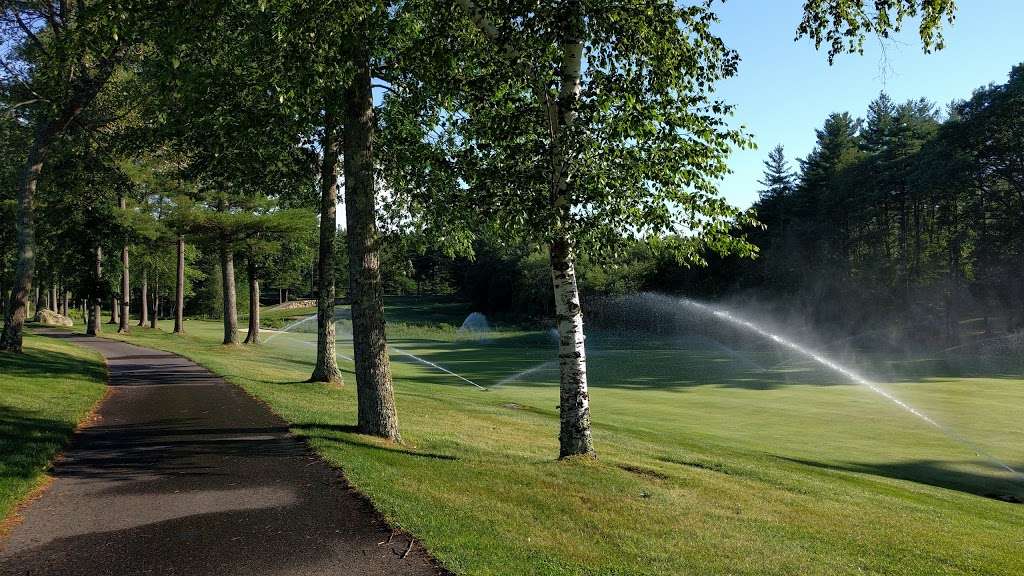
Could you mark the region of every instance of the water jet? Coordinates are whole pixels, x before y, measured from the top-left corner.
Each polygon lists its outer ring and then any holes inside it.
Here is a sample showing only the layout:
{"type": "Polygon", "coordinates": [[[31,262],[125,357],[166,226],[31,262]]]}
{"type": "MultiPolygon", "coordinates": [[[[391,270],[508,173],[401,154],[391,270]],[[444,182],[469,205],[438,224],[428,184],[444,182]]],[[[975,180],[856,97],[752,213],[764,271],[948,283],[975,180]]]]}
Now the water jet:
{"type": "Polygon", "coordinates": [[[1020,479],[1024,479],[1024,475],[986,451],[969,439],[941,424],[928,415],[895,396],[879,384],[868,379],[850,368],[839,364],[820,353],[759,325],[752,321],[722,307],[702,303],[680,296],[677,301],[692,309],[758,335],[807,358],[855,383],[863,386],[926,423],[997,467],[1012,474],[1020,479]]]}

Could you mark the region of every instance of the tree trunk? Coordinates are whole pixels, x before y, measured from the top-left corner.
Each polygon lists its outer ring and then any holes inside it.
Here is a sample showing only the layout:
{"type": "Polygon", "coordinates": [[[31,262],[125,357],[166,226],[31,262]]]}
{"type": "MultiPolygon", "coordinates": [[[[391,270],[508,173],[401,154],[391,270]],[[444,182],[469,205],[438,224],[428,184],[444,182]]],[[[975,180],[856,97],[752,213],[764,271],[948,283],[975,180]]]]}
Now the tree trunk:
{"type": "Polygon", "coordinates": [[[24,323],[28,314],[27,305],[32,286],[35,261],[34,210],[34,196],[50,143],[56,134],[56,127],[50,123],[43,123],[36,132],[30,149],[17,194],[16,215],[17,228],[16,232],[17,256],[13,286],[8,304],[5,309],[3,334],[0,338],[0,349],[20,353],[22,349],[24,323]]]}
{"type": "Polygon", "coordinates": [[[249,258],[248,266],[249,286],[249,313],[247,335],[244,343],[249,344],[260,344],[260,339],[259,329],[260,325],[260,306],[259,301],[260,291],[256,267],[253,263],[252,258],[249,258]]]}
{"type": "Polygon", "coordinates": [[[33,321],[38,322],[40,319],[40,313],[43,306],[42,304],[42,300],[39,286],[35,286],[35,291],[34,304],[33,306],[34,310],[33,321]]]}
{"type": "Polygon", "coordinates": [[[570,194],[571,180],[567,169],[566,144],[563,140],[564,129],[575,122],[579,97],[584,27],[579,2],[571,2],[565,34],[561,42],[562,62],[560,69],[560,89],[557,101],[547,109],[552,135],[551,179],[551,206],[560,214],[550,249],[550,259],[556,318],[559,335],[560,392],[560,458],[578,455],[594,455],[591,431],[583,319],[574,265],[575,260],[572,241],[563,227],[571,217],[572,198],[570,194]]]}
{"type": "Polygon", "coordinates": [[[560,457],[593,453],[589,404],[583,319],[576,279],[572,247],[566,239],[558,239],[552,243],[550,250],[551,267],[559,341],[560,393],[560,457]]]}
{"type": "MultiPolygon", "coordinates": [[[[129,255],[129,249],[126,242],[122,247],[121,253],[122,269],[121,296],[121,309],[119,321],[118,333],[127,333],[130,313],[130,278],[129,255]]],[[[123,211],[127,208],[124,197],[119,198],[119,208],[123,211]]]]}
{"type": "Polygon", "coordinates": [[[223,314],[224,336],[223,345],[233,345],[239,343],[237,320],[236,293],[234,266],[234,255],[232,249],[228,246],[226,241],[221,241],[220,258],[222,274],[223,294],[223,314]]]}
{"type": "Polygon", "coordinates": [[[101,305],[95,304],[88,308],[87,329],[86,334],[90,336],[97,336],[101,331],[101,323],[99,320],[99,316],[101,312],[101,305]]]}
{"type": "Polygon", "coordinates": [[[69,311],[70,313],[69,306],[70,296],[70,292],[65,289],[63,292],[62,303],[62,308],[63,310],[62,315],[70,317],[69,311]]]}
{"type": "Polygon", "coordinates": [[[322,154],[320,189],[321,193],[320,203],[319,242],[317,280],[318,285],[317,312],[317,355],[315,365],[309,381],[342,383],[343,379],[337,364],[334,310],[335,302],[335,279],[334,271],[335,241],[337,233],[336,218],[339,146],[337,136],[338,126],[333,112],[329,111],[325,113],[324,134],[321,142],[322,154]]]}
{"type": "Polygon", "coordinates": [[[101,322],[100,318],[101,314],[102,296],[101,286],[102,284],[102,249],[98,245],[95,249],[94,276],[92,290],[92,305],[89,309],[87,324],[87,334],[91,336],[97,336],[101,330],[101,322]]]}
{"type": "Polygon", "coordinates": [[[141,289],[139,309],[139,321],[137,325],[144,328],[148,322],[149,309],[148,286],[148,270],[144,267],[142,271],[141,289]]]}
{"type": "Polygon", "coordinates": [[[184,287],[185,273],[185,243],[183,235],[179,235],[177,241],[177,265],[175,303],[175,317],[173,333],[178,334],[184,333],[183,320],[184,287]]]}
{"type": "Polygon", "coordinates": [[[373,144],[374,116],[368,55],[361,46],[354,56],[355,75],[346,90],[343,144],[345,161],[345,196],[351,278],[353,339],[358,402],[358,427],[360,432],[399,441],[400,437],[386,338],[376,229],[373,144]]]}
{"type": "Polygon", "coordinates": [[[155,285],[152,297],[152,313],[149,320],[151,328],[156,330],[159,317],[159,304],[160,298],[159,287],[159,277],[155,283],[155,285]]]}
{"type": "Polygon", "coordinates": [[[51,310],[59,314],[60,310],[58,302],[57,289],[57,285],[55,281],[50,288],[50,300],[51,310]]]}
{"type": "Polygon", "coordinates": [[[107,324],[119,325],[120,309],[120,302],[118,298],[112,296],[111,301],[111,307],[110,316],[107,324]]]}

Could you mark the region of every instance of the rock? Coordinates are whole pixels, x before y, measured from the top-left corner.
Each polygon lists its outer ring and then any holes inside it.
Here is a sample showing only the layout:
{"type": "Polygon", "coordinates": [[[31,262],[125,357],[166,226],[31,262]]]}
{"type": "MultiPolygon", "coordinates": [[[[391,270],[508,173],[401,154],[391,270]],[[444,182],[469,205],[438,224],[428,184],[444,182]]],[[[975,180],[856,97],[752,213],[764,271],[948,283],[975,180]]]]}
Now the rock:
{"type": "Polygon", "coordinates": [[[279,304],[267,307],[266,310],[287,310],[303,308],[316,307],[318,303],[317,300],[306,299],[304,300],[293,300],[279,304]]]}
{"type": "Polygon", "coordinates": [[[70,327],[74,325],[72,319],[47,309],[41,309],[39,312],[39,323],[45,326],[57,326],[70,327]]]}

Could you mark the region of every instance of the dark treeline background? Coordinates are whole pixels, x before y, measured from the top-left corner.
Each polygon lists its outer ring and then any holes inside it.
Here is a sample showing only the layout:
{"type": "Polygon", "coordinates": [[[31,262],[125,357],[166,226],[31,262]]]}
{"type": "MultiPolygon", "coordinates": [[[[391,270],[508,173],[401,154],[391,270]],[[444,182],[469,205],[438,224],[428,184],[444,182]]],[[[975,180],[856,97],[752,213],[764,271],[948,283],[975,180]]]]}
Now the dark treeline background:
{"type": "Polygon", "coordinates": [[[815,325],[832,325],[852,333],[884,329],[905,341],[931,346],[956,346],[966,336],[1015,331],[1024,326],[1024,66],[1013,68],[1007,83],[979,88],[970,98],[941,109],[925,99],[896,103],[883,93],[871,103],[862,119],[843,112],[830,115],[817,133],[816,148],[791,173],[780,147],[773,150],[765,164],[764,187],[755,208],[764,227],[749,234],[763,252],[757,262],[733,263],[709,274],[729,291],[757,290],[771,298],[795,302],[815,325]]]}
{"type": "MultiPolygon", "coordinates": [[[[748,229],[749,238],[761,249],[755,260],[707,256],[707,267],[687,268],[653,245],[641,242],[619,254],[584,259],[580,267],[582,289],[588,298],[645,290],[754,301],[799,318],[830,335],[883,333],[888,341],[933,348],[955,346],[968,340],[1018,331],[1024,326],[1024,65],[1012,69],[1007,82],[980,88],[968,99],[941,106],[924,99],[896,103],[884,93],[868,105],[862,117],[845,112],[831,114],[817,132],[817,145],[807,157],[791,163],[780,146],[769,152],[759,199],[753,207],[762,226],[748,229]]],[[[527,246],[503,247],[494,242],[478,241],[475,258],[448,259],[429,250],[410,249],[417,244],[393,235],[386,258],[386,282],[391,293],[458,293],[486,313],[511,317],[542,317],[550,311],[544,253],[527,246]]]]}

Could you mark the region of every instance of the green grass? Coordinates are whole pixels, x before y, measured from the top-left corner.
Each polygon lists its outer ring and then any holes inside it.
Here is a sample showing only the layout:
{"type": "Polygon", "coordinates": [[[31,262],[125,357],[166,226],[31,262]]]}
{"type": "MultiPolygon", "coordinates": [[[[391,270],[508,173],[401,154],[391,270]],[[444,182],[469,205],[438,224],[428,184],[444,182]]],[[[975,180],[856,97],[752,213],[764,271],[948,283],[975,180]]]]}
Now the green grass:
{"type": "Polygon", "coordinates": [[[277,309],[262,310],[260,314],[260,326],[274,329],[284,327],[292,321],[303,318],[316,313],[316,307],[305,307],[303,308],[277,309]]]}
{"type": "MultiPolygon", "coordinates": [[[[300,383],[310,374],[314,334],[283,334],[258,347],[221,347],[218,323],[189,321],[185,337],[136,328],[127,338],[139,344],[175,351],[195,359],[267,402],[378,507],[393,522],[417,535],[446,567],[460,574],[752,574],[1007,574],[1024,573],[1024,506],[993,500],[988,494],[1024,498],[1024,485],[952,439],[865,388],[848,384],[795,358],[763,352],[744,357],[652,339],[596,333],[591,338],[592,405],[598,460],[557,461],[558,394],[553,370],[540,370],[518,381],[497,385],[506,376],[552,359],[553,352],[543,333],[499,331],[488,342],[464,338],[451,326],[432,320],[388,325],[392,345],[448,367],[491,389],[487,393],[395,354],[393,364],[404,445],[391,445],[353,433],[355,396],[350,363],[342,361],[348,384],[342,389],[300,383]]],[[[1014,466],[1024,464],[1023,381],[1016,376],[963,378],[934,375],[889,384],[888,389],[1014,466]]],[[[411,303],[399,303],[404,309],[401,319],[414,320],[411,303]]],[[[352,355],[344,342],[338,352],[352,355]]]]}
{"type": "Polygon", "coordinates": [[[78,423],[105,393],[106,368],[98,354],[63,341],[29,334],[25,337],[24,355],[0,354],[0,475],[0,519],[6,518],[17,504],[43,481],[45,469],[59,450],[63,448],[78,423]]]}
{"type": "MultiPolygon", "coordinates": [[[[388,296],[388,315],[391,322],[404,325],[442,329],[459,326],[471,310],[470,305],[445,296],[416,297],[406,296],[388,296]]],[[[265,307],[260,314],[261,326],[273,329],[281,328],[293,322],[317,313],[316,307],[310,307],[279,309],[275,307],[265,307]]],[[[344,311],[347,307],[339,306],[339,311],[344,311]]],[[[315,323],[311,328],[315,330],[315,323]]]]}

